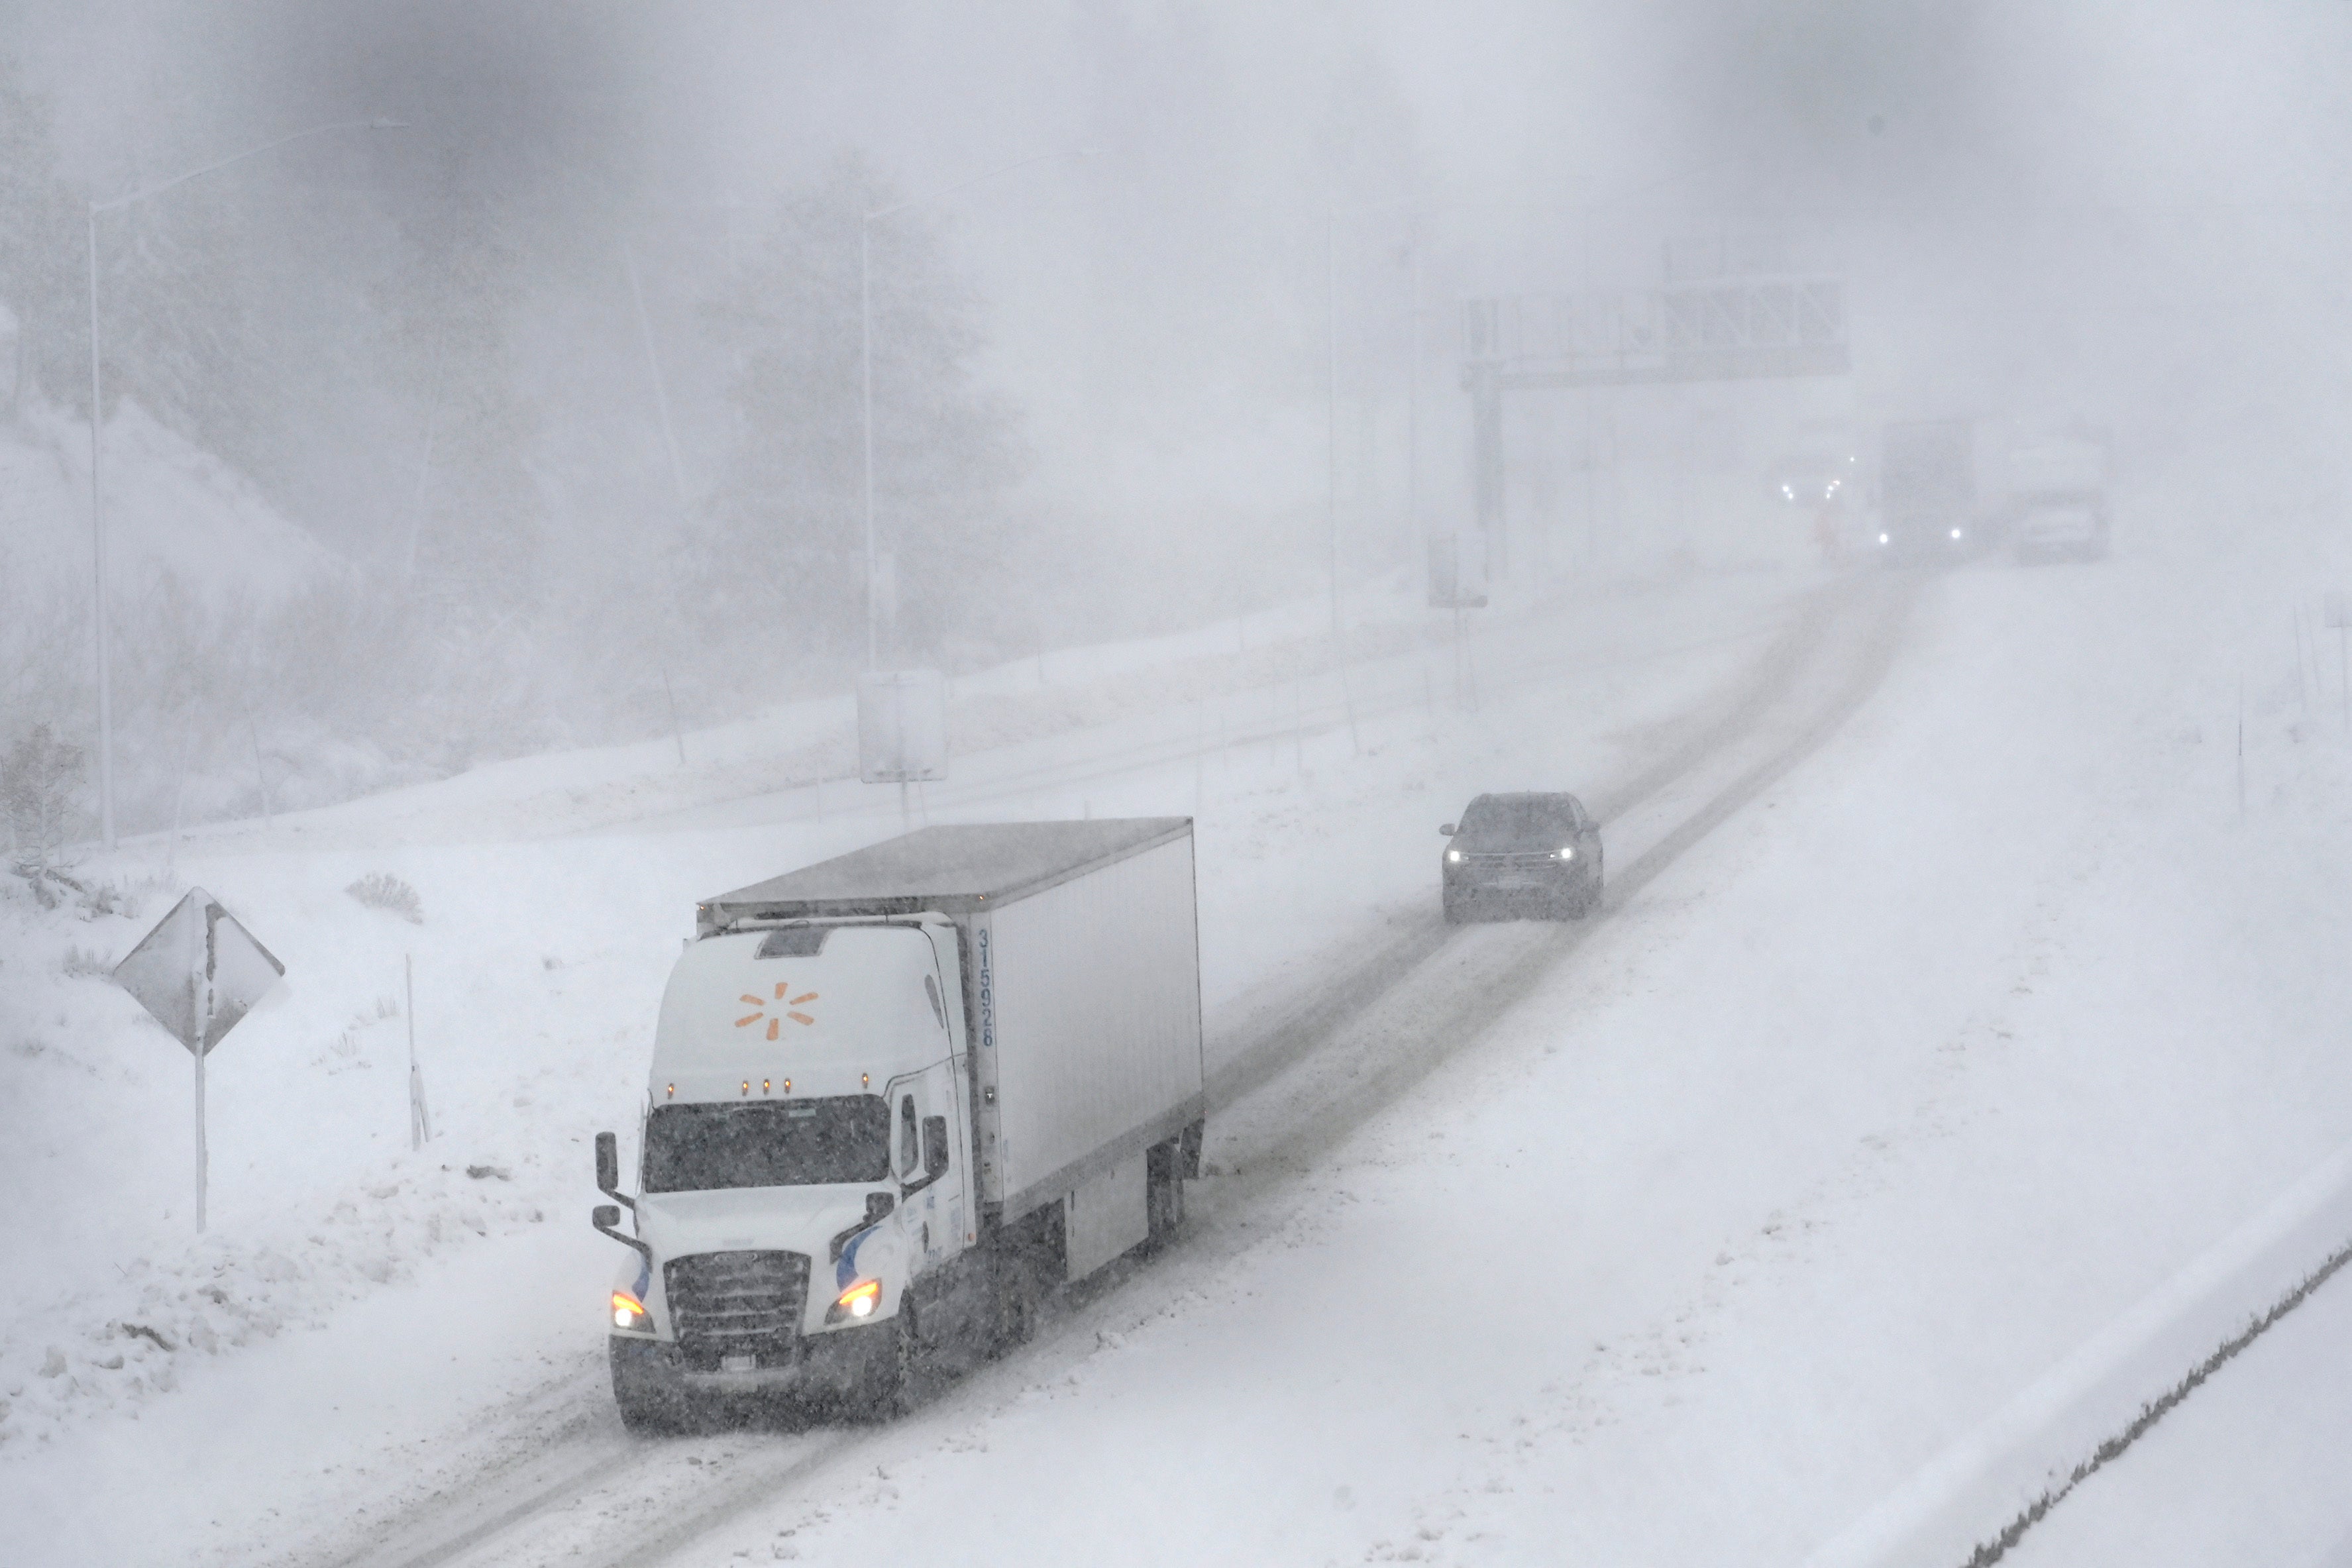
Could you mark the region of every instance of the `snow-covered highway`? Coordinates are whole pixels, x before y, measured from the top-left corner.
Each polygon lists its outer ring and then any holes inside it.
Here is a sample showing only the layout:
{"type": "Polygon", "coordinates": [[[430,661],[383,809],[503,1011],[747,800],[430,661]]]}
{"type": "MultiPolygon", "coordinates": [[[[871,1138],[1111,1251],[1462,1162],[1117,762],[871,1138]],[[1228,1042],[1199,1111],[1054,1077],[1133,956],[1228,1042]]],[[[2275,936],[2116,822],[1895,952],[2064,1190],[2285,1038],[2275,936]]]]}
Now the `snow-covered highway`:
{"type": "MultiPolygon", "coordinates": [[[[1491,692],[1476,724],[1399,706],[1315,735],[1138,761],[979,756],[932,814],[1008,812],[1003,770],[1038,778],[1034,815],[1202,807],[1202,922],[1216,1111],[1184,1240],[1075,1296],[1033,1346],[932,1388],[916,1416],[886,1428],[730,1430],[646,1444],[619,1433],[591,1308],[611,1259],[583,1224],[587,1132],[628,1121],[668,900],[888,830],[896,810],[684,806],[655,830],[398,852],[426,899],[428,973],[469,956],[471,1022],[422,1006],[454,1164],[498,1158],[515,1175],[509,1208],[454,1208],[431,1194],[495,1188],[392,1155],[280,1152],[278,1193],[370,1165],[398,1176],[383,1241],[294,1216],[326,1251],[295,1263],[314,1319],[180,1367],[179,1387],[82,1416],[0,1467],[0,1489],[54,1560],[394,1564],[860,1560],[908,1550],[940,1561],[1461,1561],[1806,1559],[1868,1520],[1940,1453],[2331,1149],[2345,1068],[2318,1048],[2333,995],[2279,983],[2342,928],[2300,889],[2327,873],[2308,753],[2272,696],[2255,696],[2252,834],[2214,815],[2229,787],[2189,669],[2242,635],[2231,595],[2187,601],[2169,562],[1794,584],[1724,607],[1717,587],[1654,601],[1642,634],[1658,656],[1491,692]],[[1595,922],[1444,928],[1434,914],[1435,825],[1481,786],[1570,779],[1607,824],[1612,898],[1595,922]],[[147,1507],[119,1519],[49,1508],[43,1489],[66,1474],[145,1479],[147,1507]],[[2284,891],[2315,923],[2251,946],[2227,935],[2284,891]],[[392,1246],[390,1283],[331,1293],[361,1245],[392,1246]],[[503,868],[502,892],[457,900],[457,866],[503,868]],[[2249,1053],[2230,1028],[2258,1014],[2269,1046],[2249,1053]]],[[[321,915],[320,943],[378,941],[316,895],[366,862],[243,841],[184,869],[321,915]]],[[[1957,1535],[1915,1519],[1866,1561],[1957,1562],[2007,1514],[2001,1497],[1958,1498],[1957,1535]]],[[[257,1171],[225,1186],[233,1222],[267,1238],[272,1184],[257,1171]]],[[[278,1116],[341,1104],[341,1080],[282,1092],[278,1116]]],[[[297,977],[332,962],[293,943],[297,977]]],[[[1114,722],[1088,742],[1137,753],[1114,722]]]]}

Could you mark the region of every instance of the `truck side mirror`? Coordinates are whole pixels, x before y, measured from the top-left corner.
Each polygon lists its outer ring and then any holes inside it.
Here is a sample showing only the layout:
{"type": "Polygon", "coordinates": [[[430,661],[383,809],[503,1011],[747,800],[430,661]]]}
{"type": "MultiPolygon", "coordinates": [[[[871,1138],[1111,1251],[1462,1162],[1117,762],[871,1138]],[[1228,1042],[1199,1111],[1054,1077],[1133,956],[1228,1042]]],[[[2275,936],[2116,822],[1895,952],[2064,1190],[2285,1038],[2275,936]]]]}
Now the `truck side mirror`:
{"type": "Polygon", "coordinates": [[[1442,836],[1449,837],[1455,836],[1457,830],[1457,825],[1450,822],[1442,825],[1439,831],[1442,836]]]}
{"type": "Polygon", "coordinates": [[[620,1207],[614,1205],[597,1206],[592,1212],[592,1225],[597,1231],[637,1252],[650,1263],[651,1247],[638,1238],[625,1234],[617,1228],[621,1213],[620,1207]]]}
{"type": "Polygon", "coordinates": [[[619,1178],[616,1135],[610,1131],[597,1133],[594,1140],[597,1188],[622,1205],[634,1209],[635,1202],[617,1192],[619,1178]]]}

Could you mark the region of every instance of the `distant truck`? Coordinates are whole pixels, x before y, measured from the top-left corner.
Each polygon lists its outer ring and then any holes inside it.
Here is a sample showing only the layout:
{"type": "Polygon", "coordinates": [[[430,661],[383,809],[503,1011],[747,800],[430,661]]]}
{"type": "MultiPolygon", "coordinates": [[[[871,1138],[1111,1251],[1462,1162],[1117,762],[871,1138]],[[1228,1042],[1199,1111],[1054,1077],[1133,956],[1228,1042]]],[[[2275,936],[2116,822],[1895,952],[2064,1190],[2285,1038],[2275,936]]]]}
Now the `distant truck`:
{"type": "Polygon", "coordinates": [[[2005,472],[2007,529],[2021,562],[2062,559],[2100,559],[2108,552],[2111,527],[2107,497],[2111,444],[2104,432],[2080,425],[2018,443],[2009,453],[2005,472]]]}
{"type": "Polygon", "coordinates": [[[698,904],[696,934],[669,977],[656,1030],[635,1199],[621,1195],[615,1137],[597,1134],[598,1228],[635,1251],[610,1295],[610,1364],[616,1403],[630,1429],[664,1429],[701,1404],[759,1394],[853,1413],[890,1414],[923,1359],[948,1344],[988,1354],[1025,1338],[1045,1297],[1138,1247],[1165,1241],[1182,1221],[1184,1181],[1197,1176],[1205,1123],[1192,825],[1180,818],[932,827],[719,896],[698,904]]]}
{"type": "Polygon", "coordinates": [[[1884,559],[1893,565],[1964,559],[1984,544],[1979,527],[1974,429],[1969,419],[1891,423],[1883,429],[1878,483],[1879,517],[1876,543],[1884,559]]]}

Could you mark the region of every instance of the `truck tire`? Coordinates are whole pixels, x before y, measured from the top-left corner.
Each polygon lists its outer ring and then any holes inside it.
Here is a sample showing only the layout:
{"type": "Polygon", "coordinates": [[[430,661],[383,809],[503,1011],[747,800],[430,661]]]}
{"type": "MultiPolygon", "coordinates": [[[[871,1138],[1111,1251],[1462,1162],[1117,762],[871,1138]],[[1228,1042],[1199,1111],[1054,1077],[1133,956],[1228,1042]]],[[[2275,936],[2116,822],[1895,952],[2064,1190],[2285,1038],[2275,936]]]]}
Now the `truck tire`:
{"type": "Polygon", "coordinates": [[[1144,1250],[1149,1254],[1158,1252],[1173,1240],[1184,1219],[1184,1194],[1178,1139],[1170,1139],[1147,1150],[1147,1204],[1148,1229],[1144,1250]]]}
{"type": "Polygon", "coordinates": [[[677,1433],[685,1427],[687,1412],[684,1390],[665,1375],[648,1353],[656,1347],[613,1338],[610,1342],[610,1361],[614,1400],[625,1429],[634,1436],[660,1436],[677,1433]]]}
{"type": "Polygon", "coordinates": [[[1582,883],[1575,895],[1571,910],[1572,918],[1585,919],[1600,907],[1602,900],[1602,885],[1597,871],[1582,883]]]}
{"type": "Polygon", "coordinates": [[[919,1332],[911,1301],[902,1300],[883,1343],[870,1362],[858,1393],[856,1416],[870,1422],[887,1422],[904,1413],[909,1406],[912,1389],[920,1361],[919,1332]]]}

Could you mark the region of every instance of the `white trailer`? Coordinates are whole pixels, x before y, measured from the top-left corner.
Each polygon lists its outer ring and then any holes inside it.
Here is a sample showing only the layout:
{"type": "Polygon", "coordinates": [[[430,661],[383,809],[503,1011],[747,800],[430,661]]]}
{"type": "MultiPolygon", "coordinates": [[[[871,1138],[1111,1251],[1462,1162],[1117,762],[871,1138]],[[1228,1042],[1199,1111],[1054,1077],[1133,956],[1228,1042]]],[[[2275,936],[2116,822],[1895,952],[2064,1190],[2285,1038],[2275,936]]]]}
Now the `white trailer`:
{"type": "Polygon", "coordinates": [[[638,1252],[610,1297],[614,1395],[630,1427],[668,1425],[697,1397],[770,1392],[888,1408],[923,1357],[950,1343],[991,1350],[1026,1337],[1044,1295],[1139,1246],[1163,1241],[1182,1220],[1182,1182],[1198,1175],[1204,1108],[1192,824],[1187,818],[932,827],[705,901],[664,998],[641,1131],[638,1196],[619,1194],[616,1139],[598,1134],[599,1228],[638,1252]],[[634,1208],[634,1235],[618,1229],[621,1204],[634,1208]]]}

